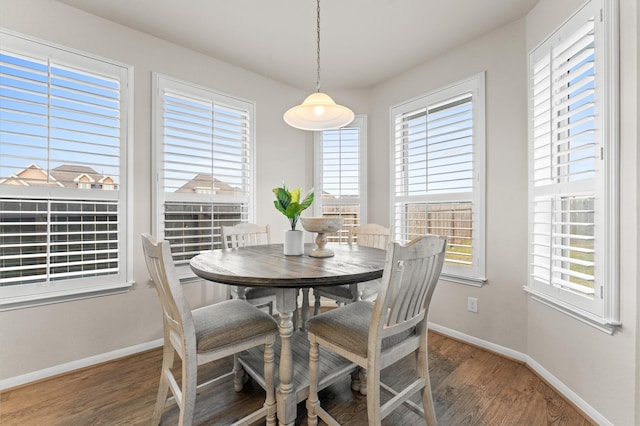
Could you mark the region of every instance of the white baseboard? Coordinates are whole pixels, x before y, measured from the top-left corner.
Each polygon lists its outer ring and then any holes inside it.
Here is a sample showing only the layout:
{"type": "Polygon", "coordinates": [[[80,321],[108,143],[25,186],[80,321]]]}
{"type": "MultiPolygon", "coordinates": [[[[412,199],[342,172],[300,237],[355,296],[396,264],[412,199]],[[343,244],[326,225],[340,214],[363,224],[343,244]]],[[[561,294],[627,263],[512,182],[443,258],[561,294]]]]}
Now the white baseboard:
{"type": "Polygon", "coordinates": [[[432,330],[451,337],[499,354],[506,357],[525,363],[527,362],[527,356],[522,353],[497,344],[492,343],[443,326],[429,322],[427,327],[432,330]]]}
{"type": "Polygon", "coordinates": [[[0,380],[0,391],[51,377],[90,366],[148,350],[159,347],[163,345],[163,338],[156,340],[113,351],[86,358],[55,366],[11,378],[0,380]]]}
{"type": "Polygon", "coordinates": [[[498,354],[524,363],[533,371],[541,377],[547,382],[559,393],[579,409],[593,421],[602,426],[613,426],[613,424],[557,378],[536,361],[528,355],[460,332],[440,325],[429,322],[428,327],[429,329],[498,354]]]}

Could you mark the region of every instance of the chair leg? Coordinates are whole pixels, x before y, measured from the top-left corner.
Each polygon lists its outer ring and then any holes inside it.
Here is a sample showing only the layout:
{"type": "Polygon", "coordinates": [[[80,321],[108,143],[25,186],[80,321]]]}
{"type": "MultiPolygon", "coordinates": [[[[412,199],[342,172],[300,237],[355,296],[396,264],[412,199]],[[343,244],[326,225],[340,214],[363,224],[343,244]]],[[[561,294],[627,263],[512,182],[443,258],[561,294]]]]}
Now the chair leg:
{"type": "Polygon", "coordinates": [[[295,306],[292,317],[293,330],[298,330],[299,328],[298,315],[298,291],[296,291],[295,306]]]}
{"type": "Polygon", "coordinates": [[[367,377],[368,377],[367,373],[367,369],[361,368],[360,368],[358,373],[361,385],[359,390],[361,394],[361,395],[366,396],[368,392],[367,385],[367,377]]]}
{"type": "Polygon", "coordinates": [[[355,284],[350,284],[349,287],[352,294],[352,302],[361,301],[362,299],[363,291],[357,283],[355,284]]]}
{"type": "Polygon", "coordinates": [[[435,413],[435,408],[433,402],[428,365],[428,348],[426,340],[427,340],[425,336],[421,345],[418,351],[418,355],[416,360],[417,364],[418,375],[425,380],[425,386],[421,391],[422,400],[427,426],[437,426],[437,421],[435,413]]]}
{"type": "Polygon", "coordinates": [[[319,293],[314,288],[314,298],[315,296],[314,305],[314,316],[320,314],[321,301],[321,297],[319,293]]]}
{"type": "Polygon", "coordinates": [[[360,368],[362,367],[356,367],[354,371],[351,374],[351,387],[352,391],[357,392],[359,392],[363,384],[360,379],[360,368]]]}
{"type": "Polygon", "coordinates": [[[191,426],[195,409],[197,380],[197,364],[195,361],[195,353],[192,358],[186,354],[184,354],[182,362],[182,382],[181,386],[182,390],[182,400],[179,418],[179,426],[191,426]],[[189,359],[193,359],[193,362],[185,361],[189,359]]]}
{"type": "Polygon", "coordinates": [[[309,394],[306,405],[308,416],[308,426],[316,426],[318,423],[318,419],[316,409],[319,405],[318,392],[317,388],[318,382],[319,352],[319,346],[313,335],[309,335],[310,344],[309,357],[309,382],[310,380],[309,394]]]}
{"type": "Polygon", "coordinates": [[[309,317],[309,309],[310,311],[309,302],[309,288],[305,288],[301,290],[303,295],[302,299],[301,320],[301,324],[300,329],[302,330],[306,330],[306,322],[308,321],[309,317]]]}
{"type": "Polygon", "coordinates": [[[265,401],[266,413],[266,426],[276,426],[276,415],[277,409],[275,395],[274,372],[274,349],[273,349],[275,338],[273,340],[269,341],[265,344],[264,361],[265,386],[266,390],[266,397],[265,401]]]}
{"type": "Polygon", "coordinates": [[[380,425],[382,420],[381,416],[380,407],[381,402],[380,397],[380,372],[370,361],[367,366],[366,381],[366,391],[368,421],[369,425],[380,425]]]}
{"type": "Polygon", "coordinates": [[[163,353],[163,358],[161,371],[161,375],[157,397],[152,419],[152,425],[158,425],[162,416],[168,395],[169,383],[166,375],[168,374],[173,366],[175,352],[170,343],[164,344],[163,353]]]}
{"type": "Polygon", "coordinates": [[[240,363],[237,353],[233,357],[233,362],[234,384],[234,391],[238,392],[242,391],[245,380],[245,376],[246,374],[244,369],[240,363]]]}

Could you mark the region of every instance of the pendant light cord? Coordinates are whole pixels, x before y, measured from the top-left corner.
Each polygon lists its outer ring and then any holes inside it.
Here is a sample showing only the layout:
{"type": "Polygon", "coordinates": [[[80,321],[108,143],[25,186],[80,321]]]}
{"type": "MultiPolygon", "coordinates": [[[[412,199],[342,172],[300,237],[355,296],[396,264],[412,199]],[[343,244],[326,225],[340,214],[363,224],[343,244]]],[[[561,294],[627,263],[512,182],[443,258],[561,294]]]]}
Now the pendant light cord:
{"type": "Polygon", "coordinates": [[[329,95],[321,92],[321,86],[320,75],[321,71],[320,60],[320,56],[321,52],[320,47],[320,31],[321,17],[320,0],[317,0],[317,77],[316,84],[317,92],[307,96],[302,104],[291,107],[284,114],[283,119],[289,125],[295,128],[308,131],[319,131],[337,129],[349,124],[353,121],[354,117],[353,111],[346,107],[335,103],[329,95]]]}
{"type": "Polygon", "coordinates": [[[317,0],[317,79],[316,84],[317,92],[320,92],[320,86],[321,88],[320,81],[320,0],[317,0]]]}

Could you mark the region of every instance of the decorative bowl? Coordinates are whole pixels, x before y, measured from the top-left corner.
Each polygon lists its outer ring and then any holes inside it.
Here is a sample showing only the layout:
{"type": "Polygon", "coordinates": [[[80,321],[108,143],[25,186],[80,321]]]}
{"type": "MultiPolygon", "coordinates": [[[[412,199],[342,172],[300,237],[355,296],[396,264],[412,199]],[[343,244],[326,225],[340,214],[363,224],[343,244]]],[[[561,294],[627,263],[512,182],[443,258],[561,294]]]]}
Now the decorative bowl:
{"type": "Polygon", "coordinates": [[[328,232],[336,232],[341,229],[344,219],[340,217],[301,217],[300,219],[303,227],[306,231],[311,232],[325,233],[328,232]]]}
{"type": "Polygon", "coordinates": [[[321,258],[324,257],[329,257],[334,256],[334,252],[331,250],[326,248],[327,239],[324,233],[331,232],[336,232],[341,229],[344,219],[340,217],[305,217],[300,219],[305,230],[309,232],[317,232],[318,234],[315,240],[317,247],[311,250],[308,256],[321,258]]]}

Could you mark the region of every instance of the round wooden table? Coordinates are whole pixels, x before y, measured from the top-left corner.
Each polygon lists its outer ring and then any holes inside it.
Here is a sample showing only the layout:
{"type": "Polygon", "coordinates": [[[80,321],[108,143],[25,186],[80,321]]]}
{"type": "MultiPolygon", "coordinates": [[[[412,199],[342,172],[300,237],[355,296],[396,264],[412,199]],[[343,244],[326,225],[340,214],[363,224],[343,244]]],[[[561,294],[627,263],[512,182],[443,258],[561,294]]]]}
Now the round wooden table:
{"type": "MultiPolygon", "coordinates": [[[[306,244],[304,256],[284,256],[282,244],[271,244],[245,247],[236,249],[216,250],[200,254],[192,258],[190,262],[191,268],[197,276],[215,282],[243,287],[268,287],[276,289],[276,308],[279,313],[280,352],[279,373],[279,385],[277,393],[277,405],[279,424],[284,425],[293,425],[296,417],[296,405],[308,396],[308,382],[298,381],[294,385],[294,364],[292,344],[292,337],[294,333],[292,318],[297,305],[298,288],[307,289],[311,287],[352,284],[374,280],[382,276],[386,254],[385,250],[353,245],[330,245],[336,256],[325,258],[315,258],[307,255],[316,244],[306,244]]],[[[303,311],[308,309],[308,299],[305,294],[303,301],[303,311]]],[[[335,378],[338,370],[333,370],[331,377],[335,378]]],[[[302,363],[308,363],[308,359],[302,359],[302,363]]],[[[321,383],[322,388],[330,383],[321,383]]],[[[307,365],[300,366],[306,371],[307,365]]]]}

